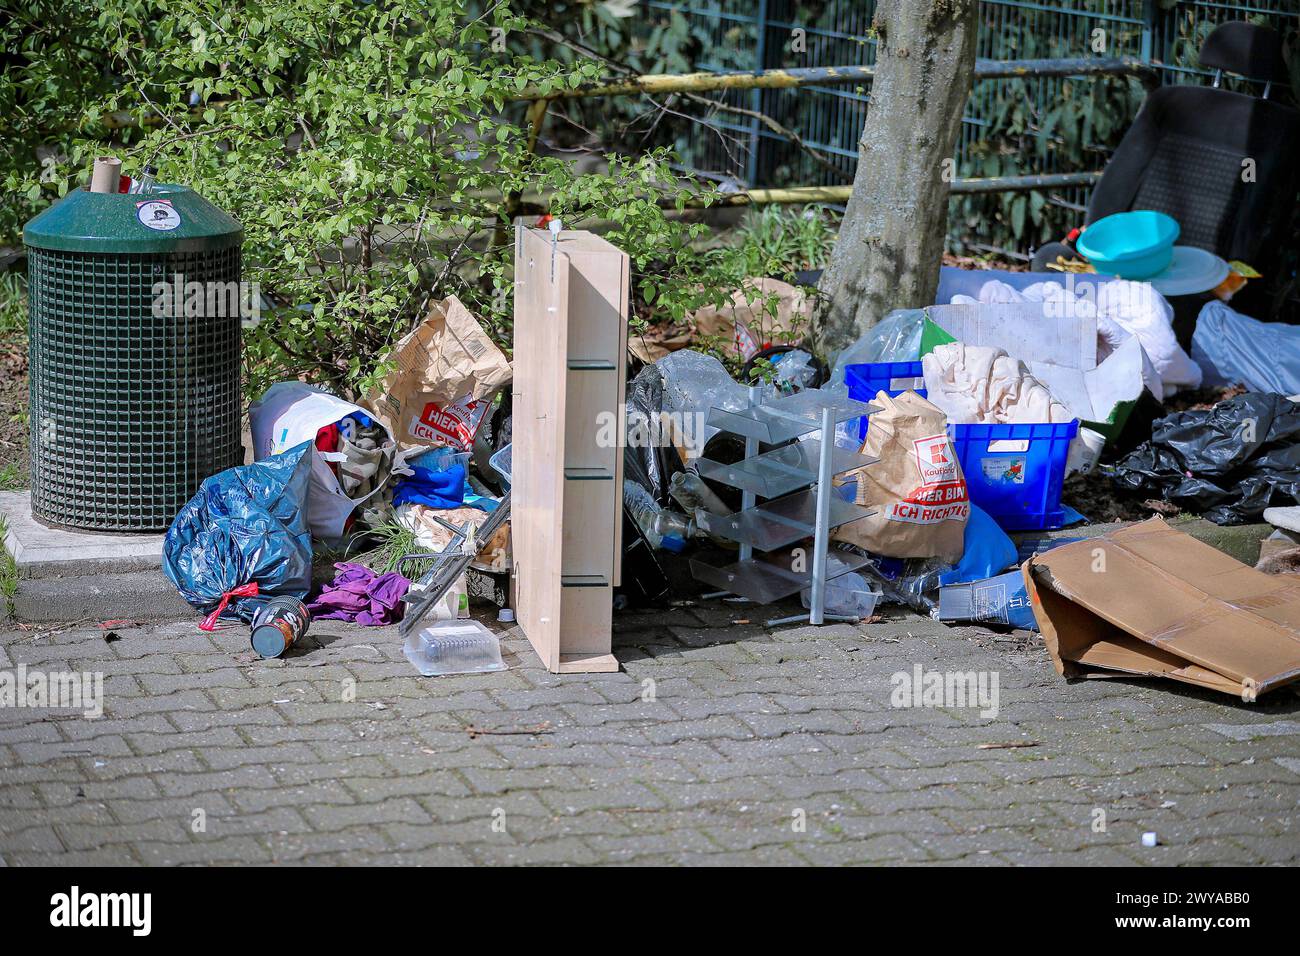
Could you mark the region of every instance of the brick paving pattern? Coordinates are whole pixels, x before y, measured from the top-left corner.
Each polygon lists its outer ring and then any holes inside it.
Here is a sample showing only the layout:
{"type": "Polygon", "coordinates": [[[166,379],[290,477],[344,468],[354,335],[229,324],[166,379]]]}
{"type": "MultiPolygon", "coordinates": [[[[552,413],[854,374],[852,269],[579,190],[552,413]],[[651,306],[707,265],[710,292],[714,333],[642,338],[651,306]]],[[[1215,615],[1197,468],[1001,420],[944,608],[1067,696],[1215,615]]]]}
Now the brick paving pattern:
{"type": "Polygon", "coordinates": [[[91,625],[59,632],[0,630],[0,670],[91,671],[104,674],[104,715],[94,721],[63,711],[0,707],[0,860],[5,864],[508,864],[539,863],[872,864],[1100,864],[1293,863],[1300,859],[1300,695],[1287,688],[1254,705],[1169,683],[1097,680],[1069,684],[1056,676],[1036,635],[949,627],[897,610],[880,623],[775,630],[735,620],[768,610],[703,604],[619,615],[615,651],[625,670],[609,675],[547,675],[522,638],[503,642],[508,672],[421,679],[403,657],[396,629],[370,630],[322,621],[294,656],[265,663],[248,652],[243,628],[203,634],[190,622],[120,629],[115,640],[91,625]],[[976,707],[895,708],[891,674],[926,670],[997,672],[1000,713],[986,720],[976,707]],[[1161,846],[1142,848],[1144,831],[1157,832],[1161,846]]]}

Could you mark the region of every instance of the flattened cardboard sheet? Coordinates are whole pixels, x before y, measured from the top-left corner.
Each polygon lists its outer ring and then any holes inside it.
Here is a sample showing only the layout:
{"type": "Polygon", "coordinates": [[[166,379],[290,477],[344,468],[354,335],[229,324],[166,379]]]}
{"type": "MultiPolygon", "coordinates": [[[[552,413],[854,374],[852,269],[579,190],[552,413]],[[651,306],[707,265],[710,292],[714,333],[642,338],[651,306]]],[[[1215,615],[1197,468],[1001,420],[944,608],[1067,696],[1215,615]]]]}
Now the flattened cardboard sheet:
{"type": "Polygon", "coordinates": [[[1021,568],[1034,613],[1058,673],[1068,677],[1103,676],[1109,671],[1170,678],[1239,696],[1245,701],[1300,678],[1300,580],[1293,576],[1263,574],[1155,518],[1095,538],[1056,548],[1027,560],[1021,568]]]}

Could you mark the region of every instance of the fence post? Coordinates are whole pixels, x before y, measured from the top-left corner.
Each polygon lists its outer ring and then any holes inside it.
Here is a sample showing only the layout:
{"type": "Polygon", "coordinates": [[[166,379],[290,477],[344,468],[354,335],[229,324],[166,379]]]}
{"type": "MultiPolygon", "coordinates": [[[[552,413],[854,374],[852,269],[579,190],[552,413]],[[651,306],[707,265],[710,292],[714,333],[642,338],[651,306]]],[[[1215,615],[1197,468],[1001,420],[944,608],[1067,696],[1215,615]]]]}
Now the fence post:
{"type": "Polygon", "coordinates": [[[1143,0],[1143,20],[1140,59],[1143,63],[1150,64],[1153,59],[1154,36],[1157,19],[1157,0],[1143,0]]]}
{"type": "MultiPolygon", "coordinates": [[[[746,186],[752,187],[757,184],[759,153],[762,141],[759,120],[755,117],[750,119],[749,130],[750,149],[746,165],[746,186]]],[[[768,25],[768,0],[760,0],[757,18],[757,31],[755,61],[755,71],[767,69],[766,56],[766,37],[768,25]]],[[[762,89],[753,89],[750,99],[750,107],[755,113],[762,112],[762,89]]]]}

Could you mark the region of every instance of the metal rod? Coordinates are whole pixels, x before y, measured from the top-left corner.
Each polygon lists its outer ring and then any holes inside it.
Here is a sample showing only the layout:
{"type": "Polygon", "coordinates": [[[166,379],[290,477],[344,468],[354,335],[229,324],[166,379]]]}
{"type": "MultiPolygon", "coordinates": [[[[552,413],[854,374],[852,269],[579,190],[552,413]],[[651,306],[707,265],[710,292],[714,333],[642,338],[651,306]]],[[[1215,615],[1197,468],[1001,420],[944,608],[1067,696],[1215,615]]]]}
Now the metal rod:
{"type": "Polygon", "coordinates": [[[824,621],[825,588],[828,557],[831,495],[835,493],[832,484],[832,457],[835,445],[835,424],[832,409],[828,405],[822,409],[821,440],[816,497],[816,514],[809,623],[820,626],[824,621]]]}
{"type": "MultiPolygon", "coordinates": [[[[700,72],[684,74],[645,74],[614,82],[586,84],[544,91],[527,88],[508,97],[514,100],[550,100],[628,95],[751,89],[788,89],[809,86],[825,86],[869,83],[875,76],[875,66],[855,65],[762,70],[743,72],[700,72]]],[[[975,61],[974,80],[1078,76],[1135,76],[1151,87],[1157,82],[1156,72],[1151,65],[1130,57],[1085,57],[1000,61],[983,59],[975,61]]]]}
{"type": "MultiPolygon", "coordinates": [[[[505,98],[510,101],[533,101],[529,118],[530,138],[539,137],[546,113],[535,102],[579,98],[735,90],[774,89],[861,84],[871,83],[876,67],[856,65],[762,70],[747,72],[701,72],[682,74],[645,74],[614,82],[585,84],[574,87],[563,86],[545,91],[531,87],[508,93],[505,98]]],[[[1158,86],[1158,74],[1153,66],[1131,57],[1085,57],[1079,58],[1014,60],[1007,61],[977,60],[974,70],[974,80],[1057,77],[1135,76],[1148,91],[1158,86]]],[[[97,120],[111,129],[158,126],[167,121],[164,117],[152,115],[142,119],[124,111],[100,115],[97,120]]],[[[189,111],[192,118],[209,109],[222,112],[233,100],[209,101],[189,111]]]]}
{"type": "MultiPolygon", "coordinates": [[[[801,623],[807,620],[803,614],[766,620],[765,626],[773,627],[796,623],[801,623]]],[[[827,621],[851,623],[860,623],[862,618],[858,616],[842,615],[828,613],[823,615],[823,623],[827,621]]]]}
{"type": "MultiPolygon", "coordinates": [[[[745,459],[751,458],[759,452],[759,442],[757,438],[747,435],[745,439],[745,459]]],[[[756,496],[754,492],[747,490],[742,490],[741,512],[746,511],[756,505],[756,496]]],[[[751,386],[747,389],[750,408],[761,404],[762,398],[761,389],[757,386],[751,386]]],[[[739,560],[744,561],[752,558],[753,548],[751,544],[741,543],[739,550],[739,560]]]]}
{"type": "MultiPolygon", "coordinates": [[[[803,186],[767,189],[755,189],[727,194],[719,198],[688,198],[686,206],[739,206],[768,204],[847,203],[853,187],[847,184],[828,186],[803,186]]],[[[955,180],[950,184],[950,192],[957,194],[1028,191],[1093,185],[1100,179],[1101,172],[1070,172],[1001,177],[961,179],[955,180]]]]}
{"type": "MultiPolygon", "coordinates": [[[[746,158],[746,184],[751,186],[758,183],[758,163],[760,155],[761,127],[759,116],[762,111],[763,92],[759,89],[753,89],[750,95],[750,108],[755,115],[750,118],[748,133],[749,139],[749,152],[746,158]]],[[[757,42],[754,63],[761,68],[766,66],[766,45],[768,30],[761,25],[767,23],[768,13],[768,0],[760,0],[758,11],[759,28],[757,32],[757,42]]]]}
{"type": "MultiPolygon", "coordinates": [[[[846,204],[852,189],[851,185],[801,186],[781,188],[760,188],[716,196],[712,194],[687,197],[684,206],[691,209],[772,204],[804,204],[811,203],[846,204]]],[[[1094,185],[1100,178],[1102,172],[1071,172],[988,178],[957,179],[950,184],[950,192],[956,194],[1035,191],[1094,185]]],[[[552,194],[529,194],[521,197],[516,210],[521,214],[541,215],[547,211],[552,194]]],[[[466,194],[476,198],[491,199],[489,191],[477,191],[466,194]]],[[[676,199],[662,199],[660,204],[671,210],[676,208],[676,199]]]]}

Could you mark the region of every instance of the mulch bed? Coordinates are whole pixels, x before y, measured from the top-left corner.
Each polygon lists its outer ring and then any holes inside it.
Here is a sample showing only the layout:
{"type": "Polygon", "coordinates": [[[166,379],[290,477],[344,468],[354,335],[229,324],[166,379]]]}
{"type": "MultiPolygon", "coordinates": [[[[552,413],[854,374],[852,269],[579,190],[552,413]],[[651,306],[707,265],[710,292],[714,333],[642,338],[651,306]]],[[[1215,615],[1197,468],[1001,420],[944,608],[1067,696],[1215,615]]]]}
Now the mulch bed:
{"type": "Polygon", "coordinates": [[[0,339],[0,474],[6,477],[1,490],[26,487],[28,483],[28,407],[27,350],[25,336],[11,335],[0,339]],[[11,470],[11,466],[17,470],[15,475],[11,470]]]}

